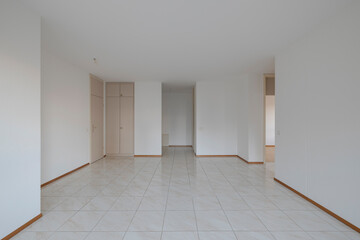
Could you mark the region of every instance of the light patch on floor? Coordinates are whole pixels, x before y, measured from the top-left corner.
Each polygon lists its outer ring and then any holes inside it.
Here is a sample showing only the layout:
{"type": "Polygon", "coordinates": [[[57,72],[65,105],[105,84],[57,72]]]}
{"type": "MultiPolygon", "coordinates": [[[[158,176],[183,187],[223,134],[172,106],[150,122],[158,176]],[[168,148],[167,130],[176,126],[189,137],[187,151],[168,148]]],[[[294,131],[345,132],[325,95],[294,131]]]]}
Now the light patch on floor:
{"type": "Polygon", "coordinates": [[[275,160],[275,147],[265,147],[265,161],[268,162],[274,162],[275,160]]]}

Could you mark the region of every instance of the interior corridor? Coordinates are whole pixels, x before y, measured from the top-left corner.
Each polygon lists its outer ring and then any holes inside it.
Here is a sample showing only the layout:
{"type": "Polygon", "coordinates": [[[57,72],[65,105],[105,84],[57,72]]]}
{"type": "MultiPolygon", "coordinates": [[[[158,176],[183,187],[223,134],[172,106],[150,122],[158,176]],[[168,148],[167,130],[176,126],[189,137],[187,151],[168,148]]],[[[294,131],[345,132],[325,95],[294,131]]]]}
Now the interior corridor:
{"type": "Polygon", "coordinates": [[[163,158],[107,158],[96,162],[47,186],[42,189],[42,209],[43,217],[20,233],[15,239],[103,240],[124,239],[156,239],[171,240],[210,239],[226,240],[230,239],[259,240],[325,239],[327,240],[358,239],[357,233],[280,185],[274,182],[273,163],[261,165],[249,165],[237,158],[195,158],[191,148],[175,147],[177,148],[164,148],[163,158]]]}

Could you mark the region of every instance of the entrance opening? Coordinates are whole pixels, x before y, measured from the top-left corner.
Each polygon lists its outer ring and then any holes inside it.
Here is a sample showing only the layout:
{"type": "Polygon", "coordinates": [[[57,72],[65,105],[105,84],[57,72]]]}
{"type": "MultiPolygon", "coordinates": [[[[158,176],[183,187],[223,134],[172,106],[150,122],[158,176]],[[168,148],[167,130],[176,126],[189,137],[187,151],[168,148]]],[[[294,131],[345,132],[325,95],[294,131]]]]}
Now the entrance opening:
{"type": "Polygon", "coordinates": [[[273,74],[266,74],[264,77],[265,92],[264,96],[265,116],[265,162],[274,162],[275,160],[275,75],[273,74]]]}
{"type": "Polygon", "coordinates": [[[163,147],[192,147],[194,139],[194,84],[187,84],[163,83],[162,104],[162,143],[163,147]]]}

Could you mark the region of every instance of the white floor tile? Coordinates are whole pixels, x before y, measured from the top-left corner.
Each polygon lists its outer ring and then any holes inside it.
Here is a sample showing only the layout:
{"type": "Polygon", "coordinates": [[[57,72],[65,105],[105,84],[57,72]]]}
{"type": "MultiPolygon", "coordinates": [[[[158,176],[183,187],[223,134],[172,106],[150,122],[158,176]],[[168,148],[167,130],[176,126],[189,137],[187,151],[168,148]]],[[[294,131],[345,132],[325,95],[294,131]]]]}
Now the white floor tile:
{"type": "Polygon", "coordinates": [[[199,232],[199,236],[200,240],[234,240],[238,240],[233,232],[199,232]]]}
{"type": "Polygon", "coordinates": [[[266,232],[236,232],[236,235],[239,240],[275,240],[275,238],[270,234],[272,233],[266,232]]]}
{"type": "Polygon", "coordinates": [[[277,210],[268,210],[262,211],[258,210],[260,211],[255,211],[256,214],[269,231],[300,231],[302,230],[299,226],[295,224],[293,220],[292,220],[286,215],[281,211],[277,210]]]}
{"type": "Polygon", "coordinates": [[[92,232],[87,236],[86,240],[119,240],[124,238],[125,232],[92,232]]]}
{"type": "Polygon", "coordinates": [[[13,238],[11,239],[14,240],[46,240],[54,233],[52,232],[21,232],[13,238]]]}
{"type": "Polygon", "coordinates": [[[48,239],[50,240],[81,240],[85,239],[85,237],[90,233],[86,232],[57,232],[48,239]]]}
{"type": "Polygon", "coordinates": [[[34,223],[29,227],[25,230],[28,231],[55,231],[67,221],[70,217],[76,213],[77,212],[71,211],[53,211],[46,214],[41,218],[34,223]]]}
{"type": "Polygon", "coordinates": [[[199,232],[200,231],[227,231],[232,230],[230,225],[223,211],[196,211],[196,219],[199,232]]]}
{"type": "Polygon", "coordinates": [[[94,198],[89,202],[82,208],[80,209],[83,211],[102,211],[109,210],[113,205],[117,199],[117,197],[112,197],[98,196],[94,198]]]}
{"type": "Polygon", "coordinates": [[[349,240],[349,239],[346,235],[341,232],[308,232],[309,235],[313,238],[317,240],[349,240]]]}
{"type": "Polygon", "coordinates": [[[199,240],[197,232],[163,232],[161,240],[199,240]]]}
{"type": "Polygon", "coordinates": [[[215,239],[224,240],[228,239],[261,240],[294,240],[299,239],[312,240],[335,239],[360,240],[360,235],[287,189],[273,181],[275,164],[249,165],[236,158],[195,158],[191,148],[164,148],[163,158],[108,157],[98,161],[43,188],[41,205],[43,217],[17,235],[14,239],[38,240],[59,239],[76,239],[97,240],[130,239],[184,240],[215,239]]]}
{"type": "Polygon", "coordinates": [[[307,233],[303,232],[272,232],[272,234],[275,238],[277,240],[313,240],[307,233]]]}
{"type": "Polygon", "coordinates": [[[267,230],[260,220],[258,218],[252,211],[244,210],[242,211],[226,211],[226,214],[234,231],[265,231],[267,230]]]}
{"type": "Polygon", "coordinates": [[[63,226],[60,227],[59,231],[91,231],[105,213],[106,212],[98,211],[82,211],[78,212],[72,217],[67,221],[65,222],[63,226]]]}
{"type": "Polygon", "coordinates": [[[115,211],[128,210],[137,210],[141,202],[142,198],[143,197],[137,197],[126,196],[122,197],[119,197],[118,199],[112,207],[111,210],[115,211]]]}
{"type": "Polygon", "coordinates": [[[167,211],[165,214],[164,226],[163,231],[196,231],[197,229],[195,217],[195,215],[193,211],[167,211]]]}
{"type": "Polygon", "coordinates": [[[216,196],[198,196],[198,197],[194,197],[194,206],[195,210],[222,210],[221,206],[216,196]]]}
{"type": "Polygon", "coordinates": [[[285,211],[286,214],[298,225],[304,230],[307,231],[336,231],[336,228],[335,228],[324,220],[312,212],[310,211],[285,211]]]}
{"type": "Polygon", "coordinates": [[[99,222],[94,229],[94,231],[127,231],[128,228],[132,220],[135,213],[134,211],[110,211],[105,214],[105,215],[99,222]]]}
{"type": "Polygon", "coordinates": [[[91,199],[92,198],[86,197],[66,197],[61,203],[54,208],[54,210],[60,211],[64,211],[79,210],[88,203],[91,199]]]}
{"type": "Polygon", "coordinates": [[[123,240],[160,240],[161,238],[161,232],[127,232],[123,240]]]}
{"type": "Polygon", "coordinates": [[[164,215],[164,211],[138,211],[135,216],[130,226],[129,231],[162,231],[164,215]]]}

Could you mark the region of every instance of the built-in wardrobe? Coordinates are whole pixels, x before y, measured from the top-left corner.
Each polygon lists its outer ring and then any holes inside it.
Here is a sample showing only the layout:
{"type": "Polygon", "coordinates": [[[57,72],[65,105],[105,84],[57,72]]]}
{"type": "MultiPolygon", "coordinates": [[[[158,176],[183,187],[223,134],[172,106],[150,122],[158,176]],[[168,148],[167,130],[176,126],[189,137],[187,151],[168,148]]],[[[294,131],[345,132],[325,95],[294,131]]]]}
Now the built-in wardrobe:
{"type": "Polygon", "coordinates": [[[132,156],[134,153],[134,84],[132,83],[106,82],[106,154],[109,156],[132,156]]]}

